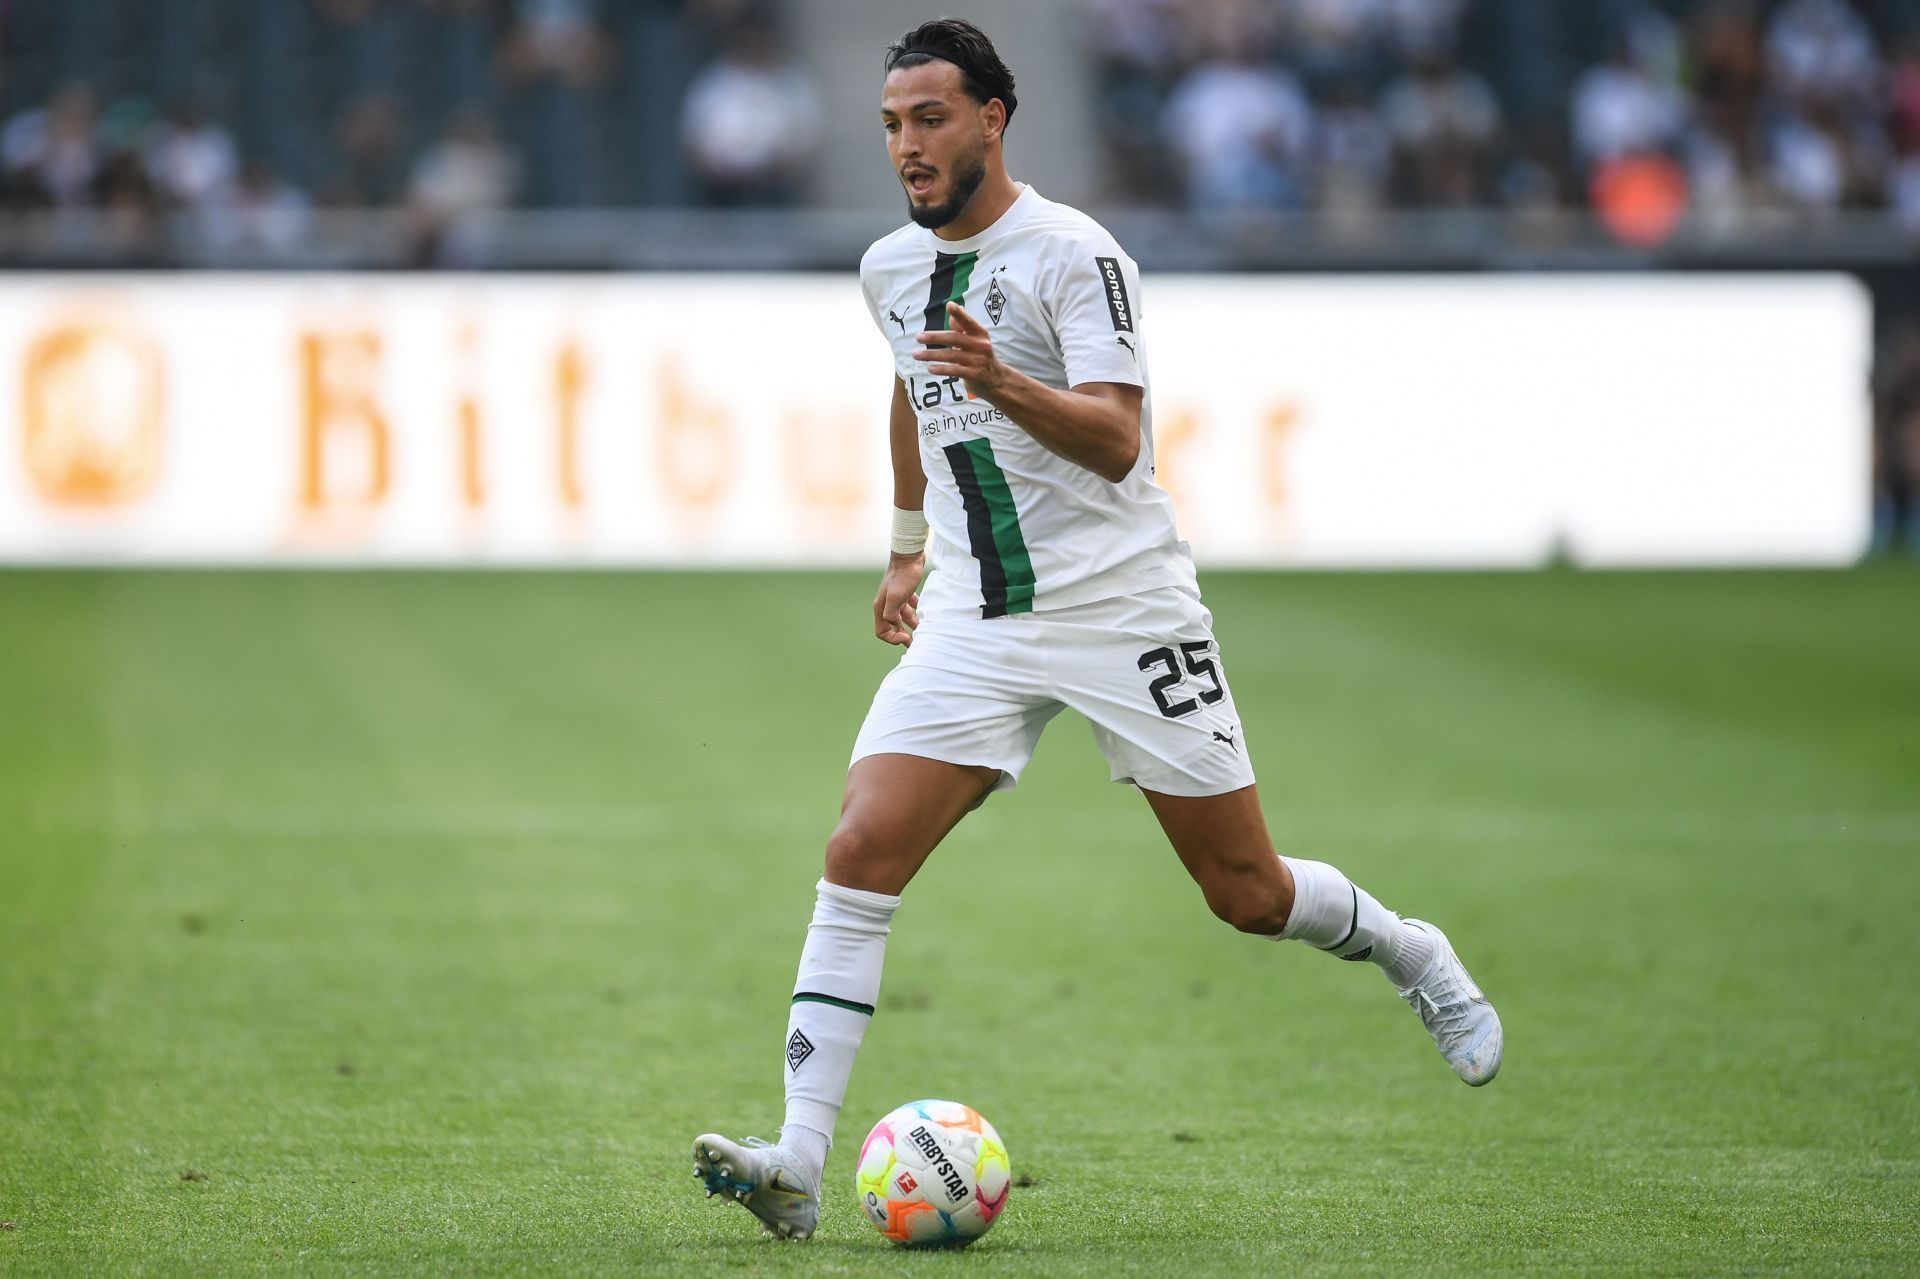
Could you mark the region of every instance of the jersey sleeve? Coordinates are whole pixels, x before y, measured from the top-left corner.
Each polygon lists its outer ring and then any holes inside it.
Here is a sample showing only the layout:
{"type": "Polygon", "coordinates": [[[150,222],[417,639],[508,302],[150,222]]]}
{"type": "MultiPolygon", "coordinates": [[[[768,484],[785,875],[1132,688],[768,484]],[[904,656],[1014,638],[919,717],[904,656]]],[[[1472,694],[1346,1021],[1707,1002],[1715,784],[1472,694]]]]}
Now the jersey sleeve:
{"type": "Polygon", "coordinates": [[[1137,267],[1111,240],[1077,236],[1061,245],[1062,258],[1052,292],[1051,311],[1069,387],[1097,381],[1142,386],[1146,382],[1137,356],[1139,279],[1137,267]]]}
{"type": "Polygon", "coordinates": [[[874,262],[875,250],[871,248],[862,259],[859,274],[862,297],[869,315],[877,331],[886,337],[887,331],[883,312],[877,293],[880,272],[874,262]]]}

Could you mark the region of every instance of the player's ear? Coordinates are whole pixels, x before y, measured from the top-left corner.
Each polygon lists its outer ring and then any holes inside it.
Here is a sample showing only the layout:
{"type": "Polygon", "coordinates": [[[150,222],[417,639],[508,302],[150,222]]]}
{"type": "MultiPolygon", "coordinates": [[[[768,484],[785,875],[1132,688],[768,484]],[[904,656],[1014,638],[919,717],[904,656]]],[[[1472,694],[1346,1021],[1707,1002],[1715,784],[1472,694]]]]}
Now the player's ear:
{"type": "Polygon", "coordinates": [[[988,141],[998,140],[1003,133],[1007,119],[1005,105],[998,97],[990,99],[980,107],[983,136],[988,141]]]}

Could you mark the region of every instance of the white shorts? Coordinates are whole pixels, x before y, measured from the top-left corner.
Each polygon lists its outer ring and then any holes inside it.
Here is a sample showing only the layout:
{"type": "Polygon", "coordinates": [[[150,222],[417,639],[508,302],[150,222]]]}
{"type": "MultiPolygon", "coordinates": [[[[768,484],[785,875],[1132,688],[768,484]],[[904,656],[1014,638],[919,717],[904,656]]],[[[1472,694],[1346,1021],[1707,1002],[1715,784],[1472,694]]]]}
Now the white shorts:
{"type": "Polygon", "coordinates": [[[1002,771],[995,791],[1014,787],[1047,723],[1067,706],[1086,716],[1115,781],[1178,796],[1210,796],[1243,788],[1255,782],[1243,733],[1211,630],[1211,615],[1194,594],[1170,587],[1075,607],[989,619],[962,615],[923,620],[910,647],[879,689],[853,749],[853,761],[875,754],[898,753],[1002,771]]]}

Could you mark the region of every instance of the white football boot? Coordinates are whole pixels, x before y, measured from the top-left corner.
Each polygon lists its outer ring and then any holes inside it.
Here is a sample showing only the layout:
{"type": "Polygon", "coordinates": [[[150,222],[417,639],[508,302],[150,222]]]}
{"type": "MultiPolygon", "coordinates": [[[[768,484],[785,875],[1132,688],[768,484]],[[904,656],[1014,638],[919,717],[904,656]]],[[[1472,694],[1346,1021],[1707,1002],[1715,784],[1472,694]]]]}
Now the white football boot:
{"type": "Polygon", "coordinates": [[[1498,1015],[1461,963],[1443,932],[1428,922],[1409,918],[1403,923],[1429,931],[1437,943],[1435,957],[1409,987],[1398,992],[1411,1005],[1430,1034],[1444,1059],[1465,1083],[1478,1087],[1492,1081],[1501,1066],[1504,1032],[1498,1015]]]}
{"type": "Polygon", "coordinates": [[[704,1181],[708,1197],[723,1195],[744,1205],[770,1233],[781,1239],[806,1239],[815,1229],[819,1214],[817,1178],[789,1149],[751,1137],[741,1144],[715,1134],[703,1134],[693,1142],[693,1174],[704,1181]]]}

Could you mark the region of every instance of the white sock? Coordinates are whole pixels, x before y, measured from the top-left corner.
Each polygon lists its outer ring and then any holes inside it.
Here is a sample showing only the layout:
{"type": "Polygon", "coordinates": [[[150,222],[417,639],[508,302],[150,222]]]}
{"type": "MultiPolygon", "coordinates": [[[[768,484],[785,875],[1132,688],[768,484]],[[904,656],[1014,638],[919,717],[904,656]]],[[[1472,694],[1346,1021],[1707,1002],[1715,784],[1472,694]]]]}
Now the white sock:
{"type": "Polygon", "coordinates": [[[834,885],[823,879],[817,883],[817,899],[797,974],[784,1048],[786,1108],[782,1139],[810,1160],[817,1149],[816,1178],[823,1164],[859,1046],[877,1004],[887,934],[900,898],[834,885]]]}
{"type": "Polygon", "coordinates": [[[789,1124],[782,1127],[779,1138],[780,1144],[797,1154],[816,1174],[816,1192],[818,1189],[818,1175],[823,1166],[832,1141],[828,1135],[799,1124],[789,1124]]]}
{"type": "Polygon", "coordinates": [[[1401,988],[1409,986],[1430,961],[1436,948],[1430,933],[1405,923],[1335,868],[1322,862],[1282,857],[1294,880],[1295,900],[1281,939],[1297,939],[1347,960],[1367,960],[1379,967],[1401,988]]]}

